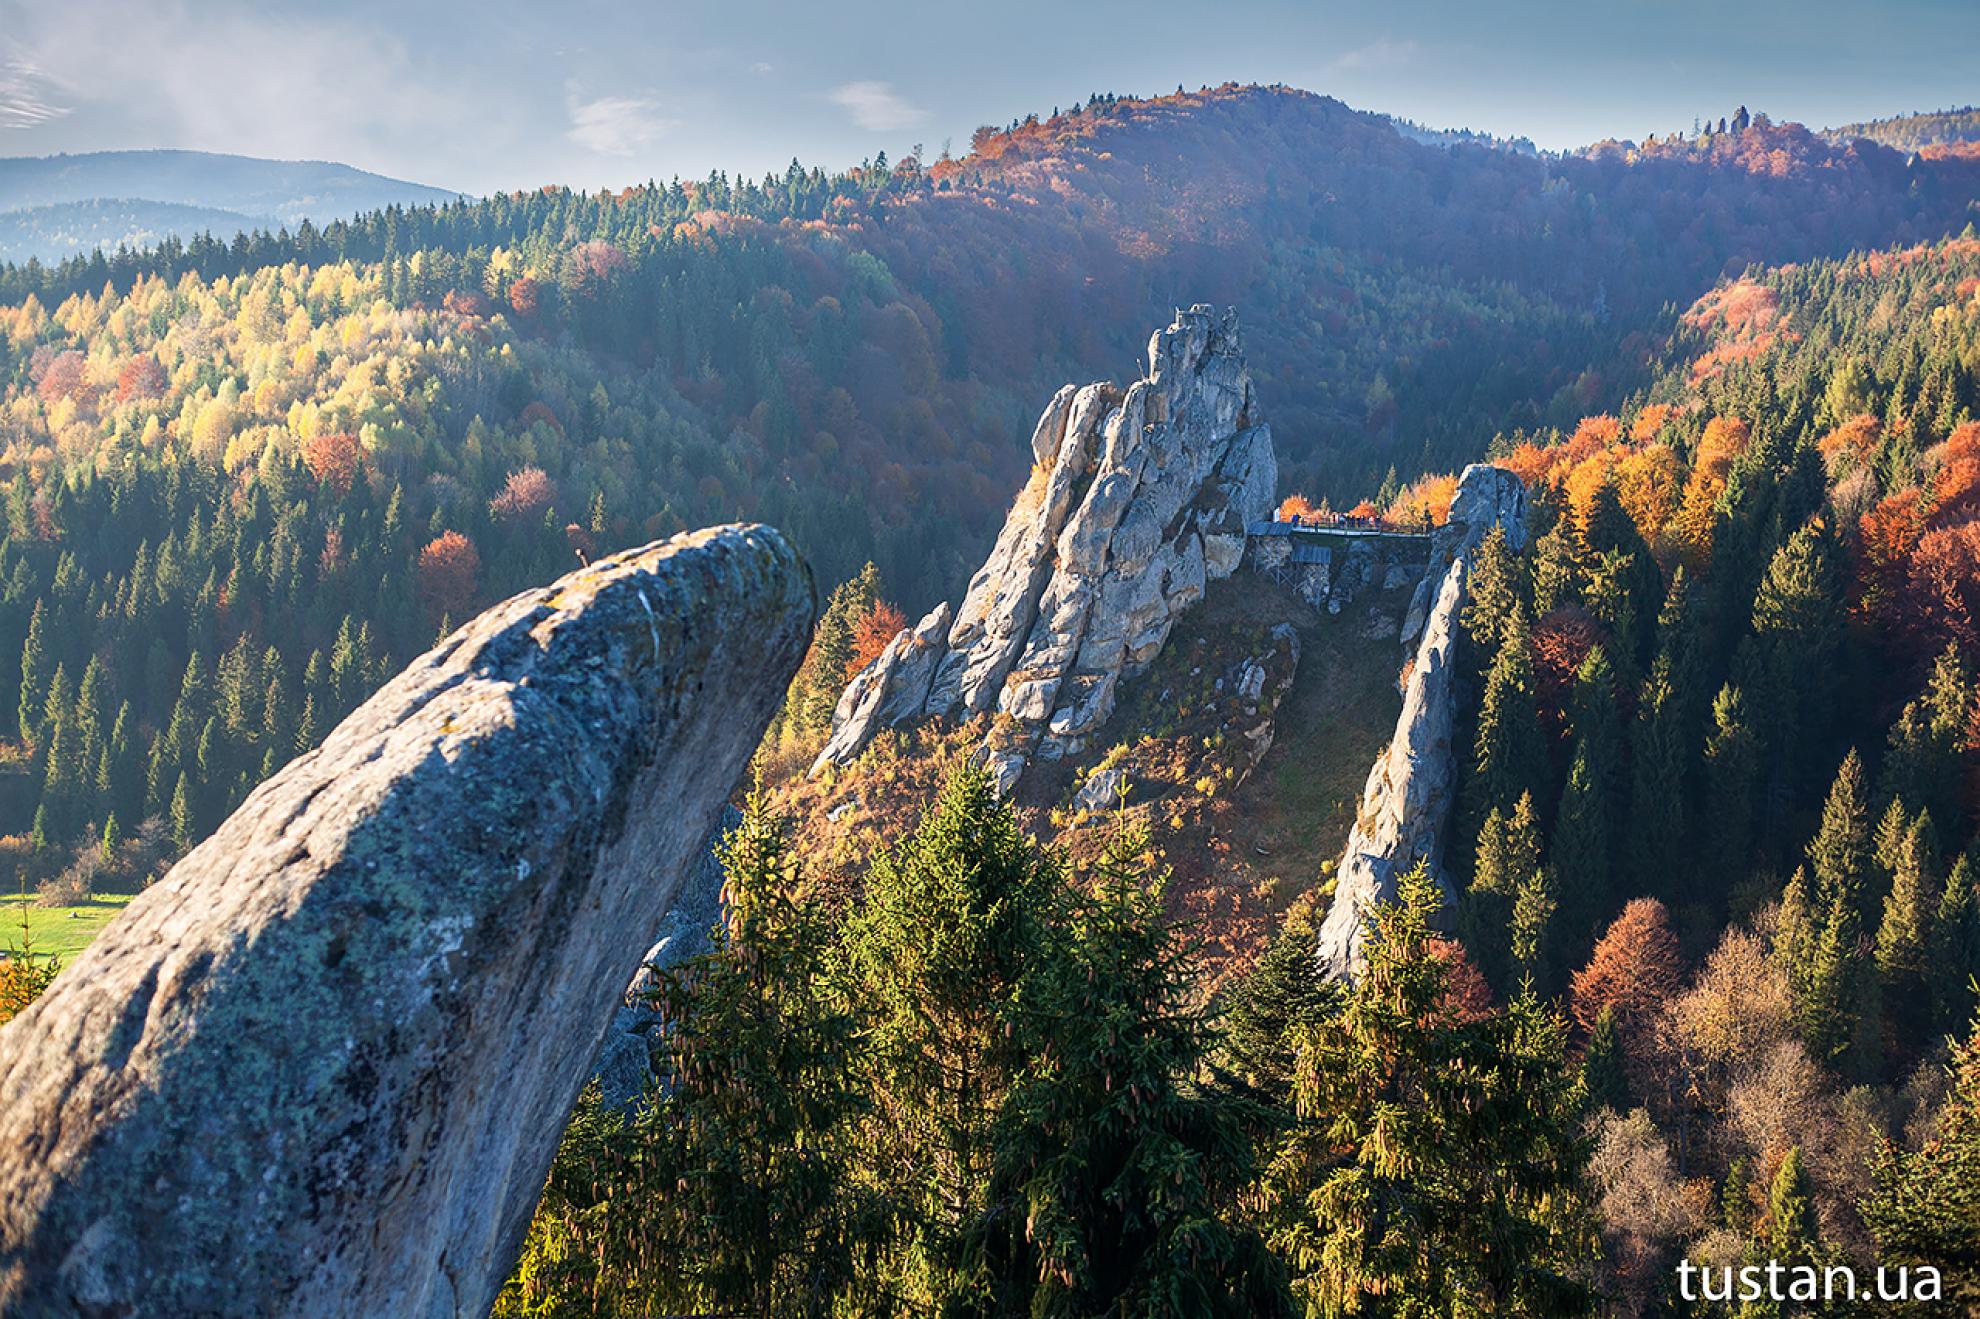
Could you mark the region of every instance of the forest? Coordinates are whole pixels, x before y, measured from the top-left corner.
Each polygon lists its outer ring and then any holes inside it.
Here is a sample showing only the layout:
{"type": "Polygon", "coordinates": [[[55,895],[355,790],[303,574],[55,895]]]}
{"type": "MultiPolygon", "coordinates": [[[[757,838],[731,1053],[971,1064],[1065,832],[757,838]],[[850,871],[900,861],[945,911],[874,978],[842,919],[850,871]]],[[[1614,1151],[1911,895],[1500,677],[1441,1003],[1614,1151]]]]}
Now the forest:
{"type": "MultiPolygon", "coordinates": [[[[144,886],[409,660],[483,606],[611,550],[725,519],[775,522],[807,552],[829,608],[761,759],[768,775],[724,849],[732,909],[711,953],[659,979],[661,1086],[630,1116],[581,1102],[499,1313],[562,1316],[652,1307],[737,1314],[1649,1314],[1675,1311],[1676,1261],[1931,1266],[1947,1279],[1943,1314],[1980,1303],[1980,1046],[1972,1034],[1980,945],[1975,802],[1980,711],[1980,155],[1733,115],[1694,134],[1555,155],[1413,140],[1384,119],[1288,88],[1229,86],[1144,100],[1104,95],[977,134],[966,154],[584,194],[559,189],[0,271],[0,692],[0,849],[48,906],[144,886]],[[1486,542],[1465,616],[1454,929],[1420,873],[1383,912],[1370,971],[1345,988],[1318,979],[1309,899],[1216,995],[1198,992],[1198,931],[1172,917],[1159,838],[1123,827],[1094,855],[1032,836],[977,772],[958,767],[901,832],[820,902],[776,778],[822,735],[845,683],[905,621],[965,581],[1026,471],[1029,407],[1062,380],[1118,376],[1170,305],[1208,299],[1240,305],[1290,499],[1438,520],[1464,462],[1484,455],[1527,482],[1532,548],[1486,542]]],[[[0,1020],[44,985],[48,964],[10,958],[0,979],[0,1020]]]]}

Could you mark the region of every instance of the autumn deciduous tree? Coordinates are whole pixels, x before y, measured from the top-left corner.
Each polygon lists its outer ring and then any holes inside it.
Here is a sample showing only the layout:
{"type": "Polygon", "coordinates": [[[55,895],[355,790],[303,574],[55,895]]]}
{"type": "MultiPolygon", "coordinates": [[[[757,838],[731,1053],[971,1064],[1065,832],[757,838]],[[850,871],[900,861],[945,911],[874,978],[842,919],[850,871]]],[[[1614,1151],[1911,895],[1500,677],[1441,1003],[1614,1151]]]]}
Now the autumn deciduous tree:
{"type": "Polygon", "coordinates": [[[157,359],[149,354],[136,354],[127,362],[119,373],[116,397],[119,403],[160,397],[165,391],[170,379],[157,359]]]}
{"type": "Polygon", "coordinates": [[[302,447],[302,457],[311,474],[340,498],[349,493],[361,464],[363,452],[359,441],[352,434],[339,432],[312,436],[302,447]]]}
{"type": "Polygon", "coordinates": [[[524,522],[537,518],[557,500],[558,485],[543,469],[534,465],[527,465],[509,473],[502,490],[489,502],[490,513],[506,521],[524,522]]]}
{"type": "Polygon", "coordinates": [[[421,551],[417,571],[419,592],[432,615],[458,617],[473,600],[481,564],[479,554],[472,541],[457,531],[448,530],[433,538],[421,551]]]}
{"type": "Polygon", "coordinates": [[[901,610],[890,602],[875,600],[854,624],[851,652],[845,664],[845,677],[849,680],[875,660],[892,640],[906,625],[907,621],[901,610]]]}
{"type": "Polygon", "coordinates": [[[1654,899],[1638,898],[1629,902],[1596,944],[1588,964],[1572,976],[1570,999],[1572,1016],[1583,1030],[1592,1030],[1605,1009],[1613,1011],[1626,1049],[1639,1058],[1648,1052],[1658,1017],[1681,986],[1682,954],[1663,905],[1654,899]]]}

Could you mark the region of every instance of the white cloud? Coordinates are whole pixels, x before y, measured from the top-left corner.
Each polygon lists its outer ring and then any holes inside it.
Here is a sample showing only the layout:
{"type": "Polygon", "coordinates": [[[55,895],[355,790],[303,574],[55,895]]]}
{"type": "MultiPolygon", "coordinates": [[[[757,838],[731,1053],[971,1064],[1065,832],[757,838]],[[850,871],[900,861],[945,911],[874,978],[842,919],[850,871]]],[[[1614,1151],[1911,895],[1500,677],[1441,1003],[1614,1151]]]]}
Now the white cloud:
{"type": "Polygon", "coordinates": [[[759,75],[766,75],[774,71],[774,67],[771,63],[764,61],[756,61],[750,65],[750,72],[759,75]]]}
{"type": "Polygon", "coordinates": [[[28,128],[69,114],[69,107],[56,104],[48,98],[48,81],[37,66],[26,60],[10,59],[0,64],[0,128],[28,128]]]}
{"type": "Polygon", "coordinates": [[[1412,40],[1396,41],[1384,38],[1343,53],[1328,65],[1329,73],[1362,72],[1401,67],[1414,61],[1419,49],[1418,44],[1412,40]]]}
{"type": "Polygon", "coordinates": [[[829,99],[847,110],[856,125],[868,131],[885,132],[907,128],[926,118],[926,111],[908,102],[893,91],[889,83],[881,81],[856,81],[838,87],[829,94],[829,99]]]}
{"type": "Polygon", "coordinates": [[[581,102],[572,97],[568,106],[571,124],[566,137],[585,149],[604,155],[630,156],[661,138],[679,122],[660,115],[656,102],[645,98],[609,96],[581,102]]]}

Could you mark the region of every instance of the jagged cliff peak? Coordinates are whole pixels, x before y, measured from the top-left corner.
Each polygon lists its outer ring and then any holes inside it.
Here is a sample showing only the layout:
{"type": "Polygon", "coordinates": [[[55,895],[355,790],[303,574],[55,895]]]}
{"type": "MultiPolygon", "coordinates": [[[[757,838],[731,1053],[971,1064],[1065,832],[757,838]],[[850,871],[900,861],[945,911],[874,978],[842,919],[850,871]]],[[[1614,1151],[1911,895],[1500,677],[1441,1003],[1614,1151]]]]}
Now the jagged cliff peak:
{"type": "Polygon", "coordinates": [[[1113,711],[1116,683],[1151,663],[1180,613],[1200,600],[1207,582],[1229,576],[1243,558],[1246,526],[1269,515],[1277,480],[1276,456],[1245,363],[1236,313],[1196,304],[1150,338],[1146,375],[1121,389],[1108,382],[1062,387],[1046,406],[1033,433],[1034,467],[985,563],[972,578],[959,608],[942,605],[897,637],[847,688],[813,772],[852,760],[882,726],[917,719],[997,715],[982,750],[1001,789],[1013,787],[1032,757],[1055,758],[1077,752],[1113,711]]]}

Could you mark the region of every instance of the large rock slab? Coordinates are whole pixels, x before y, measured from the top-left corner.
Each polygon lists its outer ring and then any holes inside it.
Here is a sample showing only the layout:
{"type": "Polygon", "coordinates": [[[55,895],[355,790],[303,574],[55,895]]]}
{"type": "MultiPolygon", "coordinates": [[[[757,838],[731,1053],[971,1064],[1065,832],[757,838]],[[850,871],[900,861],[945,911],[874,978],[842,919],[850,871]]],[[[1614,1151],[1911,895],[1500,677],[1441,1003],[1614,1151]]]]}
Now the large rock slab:
{"type": "Polygon", "coordinates": [[[591,1068],[621,990],[662,920],[802,656],[815,610],[810,575],[784,540],[768,528],[730,526],[614,556],[493,608],[420,657],[309,752],[257,789],[223,826],[113,922],[35,1005],[0,1032],[0,1310],[11,1315],[485,1315],[512,1264],[570,1106],[591,1068]]]}
{"type": "Polygon", "coordinates": [[[1450,900],[1452,893],[1441,871],[1442,843],[1451,810],[1455,779],[1455,762],[1451,742],[1455,711],[1454,644],[1469,568],[1462,556],[1444,574],[1412,666],[1394,736],[1374,764],[1340,865],[1333,899],[1317,938],[1317,955],[1323,972],[1337,978],[1352,978],[1366,966],[1365,944],[1376,905],[1395,899],[1398,878],[1420,861],[1428,865],[1450,900]]]}
{"type": "Polygon", "coordinates": [[[1452,740],[1457,702],[1454,644],[1468,585],[1470,557],[1494,526],[1502,527],[1514,552],[1525,544],[1526,493],[1515,473],[1477,463],[1463,471],[1446,524],[1433,531],[1431,558],[1400,629],[1403,644],[1415,646],[1394,736],[1372,768],[1340,866],[1333,902],[1319,932],[1317,956],[1325,974],[1350,979],[1365,967],[1365,942],[1376,905],[1394,899],[1398,877],[1420,861],[1428,866],[1449,904],[1456,895],[1440,864],[1455,791],[1456,763],[1452,740]]]}
{"type": "Polygon", "coordinates": [[[814,776],[828,766],[845,764],[858,755],[881,728],[921,716],[936,672],[947,654],[946,639],[951,626],[952,608],[944,601],[912,627],[900,630],[878,657],[850,680],[834,711],[830,735],[809,770],[814,776]]]}

